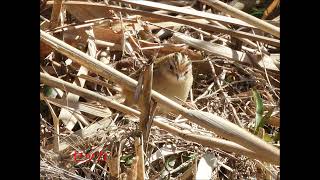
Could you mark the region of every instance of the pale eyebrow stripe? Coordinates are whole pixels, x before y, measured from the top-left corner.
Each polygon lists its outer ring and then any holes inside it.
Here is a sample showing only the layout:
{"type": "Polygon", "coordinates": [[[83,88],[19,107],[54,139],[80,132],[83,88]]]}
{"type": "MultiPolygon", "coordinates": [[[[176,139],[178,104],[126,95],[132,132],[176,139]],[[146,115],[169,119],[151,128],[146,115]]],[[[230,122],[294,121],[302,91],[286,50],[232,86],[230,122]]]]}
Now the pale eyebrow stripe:
{"type": "Polygon", "coordinates": [[[173,60],[176,68],[177,66],[178,68],[179,64],[180,59],[176,59],[178,60],[173,60]]]}
{"type": "Polygon", "coordinates": [[[168,61],[169,64],[173,66],[173,71],[179,72],[181,73],[186,71],[190,71],[188,70],[192,69],[190,65],[192,64],[190,60],[189,58],[188,60],[188,57],[182,55],[182,59],[180,56],[180,58],[176,58],[170,59],[168,61]]]}

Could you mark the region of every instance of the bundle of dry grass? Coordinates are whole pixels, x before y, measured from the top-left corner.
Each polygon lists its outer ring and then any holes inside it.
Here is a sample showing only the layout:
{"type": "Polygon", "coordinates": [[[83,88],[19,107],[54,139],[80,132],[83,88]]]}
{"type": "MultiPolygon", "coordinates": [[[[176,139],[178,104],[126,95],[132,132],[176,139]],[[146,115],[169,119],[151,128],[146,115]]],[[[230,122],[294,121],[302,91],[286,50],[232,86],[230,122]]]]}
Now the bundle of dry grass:
{"type": "MultiPolygon", "coordinates": [[[[62,179],[192,179],[246,179],[250,178],[267,179],[279,179],[280,116],[279,115],[280,89],[279,29],[277,21],[261,20],[228,4],[221,1],[206,0],[196,1],[141,1],[123,0],[90,2],[86,1],[56,1],[41,1],[40,45],[41,51],[40,57],[41,149],[41,177],[45,179],[58,177],[62,179]],[[187,101],[174,97],[168,97],[155,91],[151,84],[162,82],[159,73],[153,73],[161,63],[167,63],[168,73],[173,72],[183,75],[192,72],[193,82],[187,101]],[[183,70],[169,57],[188,57],[187,64],[192,63],[192,71],[183,70]],[[133,94],[138,107],[124,105],[123,87],[133,94]],[[157,113],[157,107],[164,107],[170,111],[157,113]]],[[[278,15],[270,12],[276,9],[277,1],[254,6],[267,8],[269,13],[263,13],[263,19],[278,15]]]]}

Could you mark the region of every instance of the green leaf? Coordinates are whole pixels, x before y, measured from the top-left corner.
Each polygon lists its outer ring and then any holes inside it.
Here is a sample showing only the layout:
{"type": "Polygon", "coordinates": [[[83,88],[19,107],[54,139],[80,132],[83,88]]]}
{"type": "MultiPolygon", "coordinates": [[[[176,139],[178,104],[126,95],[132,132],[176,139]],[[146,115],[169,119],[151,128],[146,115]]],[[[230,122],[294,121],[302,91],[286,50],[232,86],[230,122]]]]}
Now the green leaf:
{"type": "Polygon", "coordinates": [[[263,138],[264,141],[269,142],[273,142],[273,138],[269,135],[270,134],[264,133],[263,138]]]}
{"type": "Polygon", "coordinates": [[[53,97],[54,98],[57,94],[57,93],[53,88],[46,85],[44,87],[44,92],[45,96],[49,97],[53,97]]]}
{"type": "Polygon", "coordinates": [[[252,8],[251,13],[249,13],[253,16],[258,17],[256,18],[261,18],[262,17],[264,12],[266,8],[252,8]]]}
{"type": "Polygon", "coordinates": [[[256,114],[255,121],[256,119],[255,124],[255,132],[256,134],[259,127],[263,127],[264,124],[263,119],[263,113],[264,109],[262,99],[260,95],[256,89],[253,89],[252,92],[253,92],[253,96],[256,106],[256,114]]]}

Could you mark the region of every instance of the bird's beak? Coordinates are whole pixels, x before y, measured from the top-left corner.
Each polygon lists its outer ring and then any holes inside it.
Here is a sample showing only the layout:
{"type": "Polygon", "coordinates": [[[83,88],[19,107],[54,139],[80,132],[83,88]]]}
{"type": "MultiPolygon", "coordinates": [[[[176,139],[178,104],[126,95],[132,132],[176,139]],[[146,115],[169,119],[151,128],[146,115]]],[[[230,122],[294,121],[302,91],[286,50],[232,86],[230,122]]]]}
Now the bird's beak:
{"type": "Polygon", "coordinates": [[[184,79],[182,78],[184,77],[180,75],[176,75],[177,77],[177,81],[184,79]]]}

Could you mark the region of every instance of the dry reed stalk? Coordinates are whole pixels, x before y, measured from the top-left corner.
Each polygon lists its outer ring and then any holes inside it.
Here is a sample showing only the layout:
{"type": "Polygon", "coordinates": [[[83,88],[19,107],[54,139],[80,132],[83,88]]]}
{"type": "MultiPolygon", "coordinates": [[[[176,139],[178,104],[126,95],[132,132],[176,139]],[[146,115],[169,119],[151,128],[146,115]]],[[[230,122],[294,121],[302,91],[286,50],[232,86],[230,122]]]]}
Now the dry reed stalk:
{"type": "Polygon", "coordinates": [[[231,15],[232,16],[250,24],[258,28],[275,36],[279,38],[280,38],[280,28],[273,25],[255,17],[251,15],[233,7],[229,5],[218,0],[199,0],[202,2],[218,10],[231,15]]]}
{"type": "Polygon", "coordinates": [[[122,0],[117,0],[115,1],[123,2],[128,4],[140,6],[159,10],[159,9],[168,11],[169,12],[179,13],[180,14],[193,16],[206,19],[208,20],[212,20],[224,23],[232,24],[241,26],[246,27],[255,28],[255,27],[241,20],[235,18],[214,14],[196,10],[194,9],[190,9],[182,7],[179,7],[171,5],[160,3],[149,1],[142,1],[122,0]]]}

